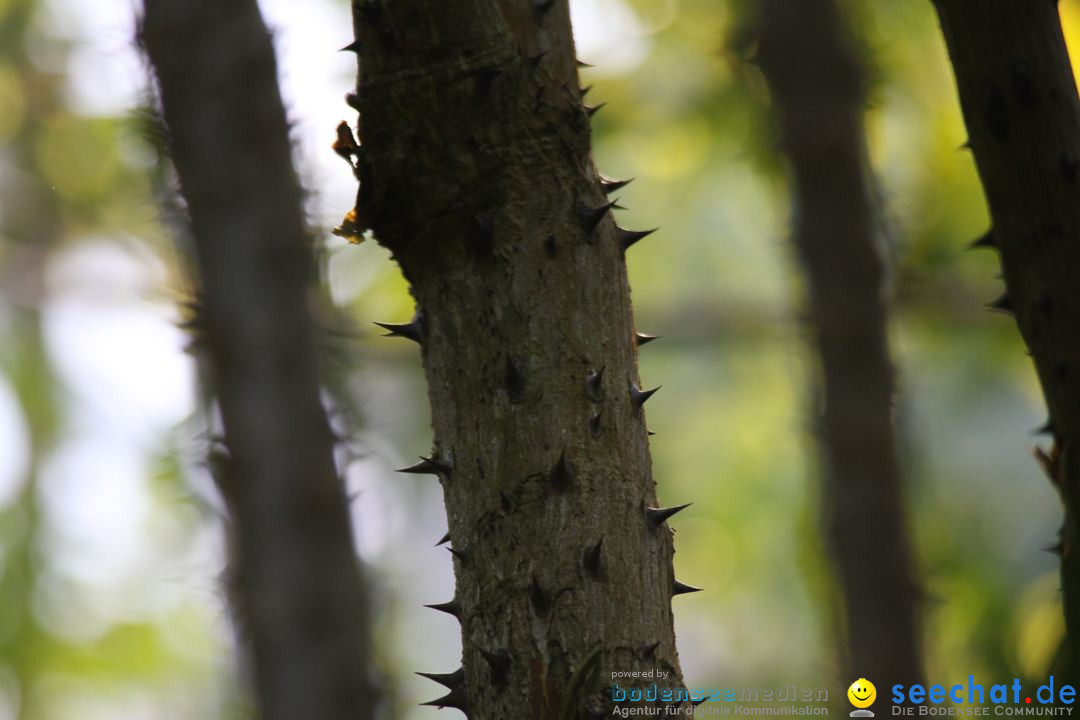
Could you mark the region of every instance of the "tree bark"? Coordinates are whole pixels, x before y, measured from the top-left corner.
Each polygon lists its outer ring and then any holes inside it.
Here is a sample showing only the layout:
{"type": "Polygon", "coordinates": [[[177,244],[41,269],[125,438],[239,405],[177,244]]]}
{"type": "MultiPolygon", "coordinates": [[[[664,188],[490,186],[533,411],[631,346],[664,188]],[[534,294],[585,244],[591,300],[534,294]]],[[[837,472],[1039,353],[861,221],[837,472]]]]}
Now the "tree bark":
{"type": "MultiPolygon", "coordinates": [[[[416,319],[395,331],[419,341],[429,388],[435,442],[430,461],[416,469],[436,473],[443,488],[455,558],[456,597],[449,609],[462,623],[464,681],[450,680],[450,693],[432,704],[463,708],[475,719],[597,717],[610,713],[613,671],[663,670],[660,687],[679,688],[682,683],[673,630],[671,596],[688,590],[674,579],[672,534],[658,507],[651,470],[624,251],[639,236],[617,228],[590,153],[589,113],[581,101],[566,1],[497,0],[400,0],[390,3],[357,0],[353,3],[359,58],[357,98],[360,120],[358,222],[394,253],[417,303],[416,319]]],[[[649,682],[619,680],[621,687],[649,682]]]]}
{"type": "Polygon", "coordinates": [[[911,561],[892,414],[895,375],[888,351],[886,295],[883,262],[875,246],[874,217],[861,113],[864,100],[863,75],[847,30],[832,0],[766,0],[762,8],[760,61],[771,87],[793,181],[794,241],[804,271],[815,340],[820,361],[822,412],[819,441],[824,458],[823,510],[825,526],[843,596],[847,642],[846,675],[908,685],[921,681],[919,598],[911,561]]]}
{"type": "Polygon", "coordinates": [[[1001,0],[938,0],[936,5],[957,82],[961,106],[993,224],[992,230],[976,244],[999,250],[1006,291],[991,307],[1012,314],[1034,361],[1049,411],[1047,430],[1053,435],[1053,449],[1043,457],[1045,468],[1063,500],[1064,516],[1060,547],[1065,619],[1071,650],[1070,680],[1078,681],[1077,644],[1080,631],[1080,557],[1076,543],[1076,516],[1080,493],[1080,294],[1077,290],[1080,273],[1080,105],[1056,3],[1001,0]]]}
{"type": "Polygon", "coordinates": [[[276,82],[276,67],[271,41],[254,0],[221,3],[210,0],[147,0],[142,38],[157,73],[173,158],[190,215],[203,300],[203,324],[213,383],[224,426],[227,455],[217,479],[230,511],[232,598],[242,638],[250,644],[260,717],[277,720],[374,718],[376,698],[366,661],[366,597],[352,543],[345,493],[334,464],[332,435],[319,396],[318,364],[307,300],[314,268],[301,207],[301,192],[291,161],[285,115],[276,82]]]}

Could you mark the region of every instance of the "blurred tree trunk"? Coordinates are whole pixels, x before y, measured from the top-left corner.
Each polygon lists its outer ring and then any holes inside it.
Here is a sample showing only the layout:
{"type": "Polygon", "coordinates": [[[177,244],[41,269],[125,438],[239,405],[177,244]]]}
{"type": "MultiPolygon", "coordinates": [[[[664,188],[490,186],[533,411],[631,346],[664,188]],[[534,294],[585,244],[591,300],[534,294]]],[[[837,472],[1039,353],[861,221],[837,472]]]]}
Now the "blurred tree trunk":
{"type": "Polygon", "coordinates": [[[147,0],[142,38],[156,70],[173,158],[189,210],[202,295],[201,339],[210,360],[212,388],[221,410],[227,452],[220,460],[216,478],[230,510],[231,594],[242,637],[252,651],[257,698],[262,718],[286,720],[374,718],[376,698],[367,663],[366,597],[353,547],[345,494],[335,468],[332,436],[319,394],[320,384],[308,298],[315,268],[303,219],[300,186],[292,166],[286,120],[277,84],[272,44],[254,0],[221,3],[210,0],[147,0]]]}
{"type": "Polygon", "coordinates": [[[864,81],[849,33],[831,0],[765,0],[762,11],[760,61],[773,93],[784,146],[790,159],[793,185],[794,242],[806,277],[810,315],[820,361],[822,413],[819,441],[825,462],[823,504],[825,525],[843,595],[848,649],[847,675],[907,684],[921,681],[919,592],[914,581],[892,414],[894,371],[889,357],[883,263],[875,244],[873,207],[861,114],[864,100],[864,81]]]}
{"type": "Polygon", "coordinates": [[[977,244],[999,250],[1006,291],[991,307],[1014,315],[1035,366],[1049,410],[1048,426],[1054,444],[1043,463],[1065,506],[1060,546],[1066,626],[1072,648],[1069,673],[1074,684],[1080,681],[1076,652],[1080,630],[1080,550],[1077,546],[1077,513],[1080,501],[1080,291],[1080,102],[1055,2],[1016,2],[1012,0],[937,0],[936,5],[957,82],[960,102],[993,224],[992,230],[977,244]]]}
{"type": "Polygon", "coordinates": [[[463,673],[444,679],[451,692],[433,704],[464,708],[476,720],[583,718],[610,714],[611,672],[660,670],[670,674],[656,683],[677,689],[682,683],[673,630],[671,596],[692,590],[674,581],[672,534],[658,506],[651,469],[630,299],[623,251],[641,236],[616,227],[605,192],[614,188],[598,175],[590,154],[589,113],[581,101],[566,0],[400,0],[392,3],[353,1],[359,60],[358,97],[349,99],[360,111],[358,222],[393,252],[417,302],[415,321],[391,331],[419,342],[428,381],[435,441],[431,459],[413,470],[437,474],[444,491],[455,563],[456,599],[444,608],[462,625],[463,673]]]}

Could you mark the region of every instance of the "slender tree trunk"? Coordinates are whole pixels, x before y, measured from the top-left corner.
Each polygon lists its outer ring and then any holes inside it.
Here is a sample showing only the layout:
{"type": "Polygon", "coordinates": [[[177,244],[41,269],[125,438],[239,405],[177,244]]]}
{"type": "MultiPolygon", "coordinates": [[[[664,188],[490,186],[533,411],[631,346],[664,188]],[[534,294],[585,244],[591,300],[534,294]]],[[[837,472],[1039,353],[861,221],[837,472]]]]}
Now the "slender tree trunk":
{"type": "Polygon", "coordinates": [[[819,440],[825,462],[823,504],[826,529],[843,595],[848,647],[846,671],[852,678],[865,676],[880,684],[921,682],[919,595],[913,576],[892,415],[894,371],[889,358],[883,263],[875,246],[874,215],[862,125],[863,77],[848,32],[832,0],[765,0],[761,22],[761,64],[772,89],[793,179],[794,242],[803,266],[820,365],[823,406],[819,440]]]}
{"type": "Polygon", "coordinates": [[[203,300],[205,343],[212,370],[212,383],[224,424],[227,457],[217,478],[231,514],[232,598],[243,636],[252,650],[258,703],[263,718],[289,720],[374,718],[375,697],[365,655],[367,642],[365,593],[353,549],[345,493],[334,466],[332,437],[320,397],[313,327],[307,303],[314,268],[301,208],[301,191],[291,163],[286,121],[277,85],[273,47],[254,0],[148,0],[142,37],[157,73],[173,157],[190,215],[203,300]]]}
{"type": "MultiPolygon", "coordinates": [[[[658,506],[651,470],[630,300],[623,249],[640,237],[617,227],[590,154],[589,112],[582,106],[566,0],[463,0],[354,1],[360,73],[355,104],[360,111],[358,222],[394,253],[417,302],[416,320],[393,331],[419,341],[428,382],[435,441],[431,459],[415,469],[437,475],[445,493],[457,588],[453,603],[442,608],[461,620],[464,672],[447,680],[450,693],[433,704],[465,708],[474,719],[598,717],[611,712],[612,672],[661,669],[660,687],[679,688],[682,681],[673,633],[671,596],[689,590],[674,579],[672,534],[658,506]]],[[[618,679],[621,688],[644,681],[618,679]]]]}
{"type": "Polygon", "coordinates": [[[1080,104],[1055,2],[1017,2],[1010,0],[938,0],[936,5],[957,82],[961,106],[993,224],[992,230],[977,244],[999,250],[1006,291],[991,307],[1013,314],[1034,362],[1049,410],[1048,429],[1055,443],[1044,464],[1063,501],[1064,515],[1060,547],[1066,626],[1072,649],[1069,673],[1074,684],[1079,680],[1076,652],[1080,628],[1080,549],[1076,545],[1076,515],[1080,498],[1080,291],[1080,104]]]}

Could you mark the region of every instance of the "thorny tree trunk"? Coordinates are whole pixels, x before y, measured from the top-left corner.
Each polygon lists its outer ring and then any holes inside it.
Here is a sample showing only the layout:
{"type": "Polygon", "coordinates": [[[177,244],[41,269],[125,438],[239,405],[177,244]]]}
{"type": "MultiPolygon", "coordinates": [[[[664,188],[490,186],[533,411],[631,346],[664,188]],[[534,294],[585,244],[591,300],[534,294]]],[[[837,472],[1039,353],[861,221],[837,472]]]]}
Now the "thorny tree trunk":
{"type": "Polygon", "coordinates": [[[962,110],[994,227],[978,244],[999,250],[1006,291],[991,307],[1013,314],[1034,362],[1049,410],[1048,429],[1055,444],[1043,464],[1064,501],[1064,518],[1060,545],[1066,625],[1072,648],[1069,672],[1075,684],[1078,676],[1077,645],[1080,634],[1080,550],[1077,546],[1077,514],[1080,497],[1080,279],[1080,105],[1055,1],[1019,2],[1012,0],[937,0],[936,6],[956,77],[962,110]]]}
{"type": "Polygon", "coordinates": [[[245,640],[251,644],[260,717],[277,720],[373,718],[375,701],[366,663],[365,594],[352,545],[345,494],[334,464],[331,432],[320,399],[313,327],[306,300],[314,266],[302,217],[300,188],[292,166],[285,115],[276,83],[276,66],[271,42],[254,0],[220,3],[213,0],[147,0],[143,39],[157,72],[173,157],[189,209],[202,288],[206,347],[211,360],[213,389],[220,404],[228,458],[217,479],[230,510],[233,587],[232,598],[245,640]]]}
{"type": "Polygon", "coordinates": [[[843,596],[849,656],[845,665],[848,676],[908,684],[921,681],[918,615],[919,595],[913,576],[892,417],[894,374],[888,353],[883,262],[875,246],[874,221],[862,124],[863,80],[851,40],[832,0],[769,0],[763,4],[760,59],[776,100],[778,118],[792,169],[795,244],[804,269],[822,376],[822,422],[819,439],[825,462],[824,516],[843,596]]]}
{"type": "Polygon", "coordinates": [[[455,562],[456,598],[446,609],[462,622],[464,673],[445,680],[451,692],[434,704],[463,708],[476,720],[579,718],[610,714],[611,672],[655,670],[671,673],[657,684],[678,689],[682,683],[673,630],[672,595],[691,590],[674,579],[672,534],[657,506],[639,384],[624,248],[640,237],[616,227],[604,192],[616,189],[598,176],[590,155],[589,112],[582,106],[566,0],[466,0],[377,2],[353,2],[359,58],[358,97],[349,99],[360,111],[358,222],[394,253],[417,301],[417,319],[396,331],[419,341],[428,382],[434,433],[432,459],[414,470],[436,473],[444,489],[455,562]]]}

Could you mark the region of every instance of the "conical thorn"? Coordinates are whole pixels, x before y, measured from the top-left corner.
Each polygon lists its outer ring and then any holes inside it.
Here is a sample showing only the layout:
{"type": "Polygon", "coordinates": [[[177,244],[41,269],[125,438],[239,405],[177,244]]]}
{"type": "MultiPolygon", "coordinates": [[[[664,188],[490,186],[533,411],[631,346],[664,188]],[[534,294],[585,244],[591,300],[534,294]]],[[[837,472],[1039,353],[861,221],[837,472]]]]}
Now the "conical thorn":
{"type": "Polygon", "coordinates": [[[603,536],[596,543],[586,548],[583,557],[583,566],[587,574],[594,579],[599,579],[602,575],[602,554],[603,536]]]}
{"type": "Polygon", "coordinates": [[[684,584],[677,580],[674,580],[673,585],[672,596],[674,596],[702,591],[702,588],[700,588],[684,584]]]}
{"type": "Polygon", "coordinates": [[[440,708],[451,707],[467,713],[468,709],[468,701],[464,685],[453,689],[447,695],[428,702],[421,703],[422,706],[430,706],[440,708]]]}
{"type": "Polygon", "coordinates": [[[436,548],[447,543],[450,542],[450,534],[448,530],[447,533],[441,538],[439,540],[435,545],[436,548]]]}
{"type": "Polygon", "coordinates": [[[601,420],[602,418],[602,410],[598,410],[589,418],[588,425],[591,434],[594,438],[599,436],[602,430],[601,420]]]}
{"type": "Polygon", "coordinates": [[[461,608],[456,598],[446,603],[425,605],[425,607],[448,614],[460,619],[461,608]]]}
{"type": "Polygon", "coordinates": [[[632,404],[637,408],[641,408],[648,399],[660,389],[660,386],[649,390],[641,390],[637,384],[631,381],[630,386],[630,395],[632,404]]]}
{"type": "Polygon", "coordinates": [[[474,645],[487,663],[491,671],[492,683],[498,685],[504,683],[508,677],[512,661],[509,651],[505,648],[501,648],[494,651],[489,651],[478,645],[474,645]]]}
{"type": "Polygon", "coordinates": [[[620,247],[624,252],[640,240],[654,233],[659,228],[654,228],[649,230],[639,231],[631,231],[616,226],[616,238],[620,247]]]}
{"type": "Polygon", "coordinates": [[[463,685],[465,678],[463,667],[451,673],[439,674],[441,673],[434,673],[416,672],[415,674],[438,683],[452,690],[463,685]]]}
{"type": "Polygon", "coordinates": [[[692,502],[677,506],[653,508],[655,507],[647,507],[646,512],[647,519],[651,527],[655,529],[664,523],[672,516],[692,505],[692,502]]]}
{"type": "Polygon", "coordinates": [[[421,461],[405,468],[397,469],[395,472],[411,474],[422,474],[445,475],[449,477],[452,473],[452,465],[442,460],[432,457],[419,456],[421,461]]]}
{"type": "Polygon", "coordinates": [[[360,48],[359,44],[359,40],[354,40],[354,41],[343,47],[338,52],[359,52],[360,48]]]}
{"type": "Polygon", "coordinates": [[[992,228],[985,233],[974,241],[969,244],[969,249],[984,248],[997,249],[997,245],[992,228]]]}
{"type": "Polygon", "coordinates": [[[636,345],[640,347],[641,346],[653,341],[659,339],[660,336],[649,335],[638,332],[636,332],[634,337],[636,345]]]}
{"type": "Polygon", "coordinates": [[[618,180],[599,175],[599,182],[601,189],[605,194],[609,194],[633,182],[634,178],[632,178],[625,180],[618,180]]]}
{"type": "Polygon", "coordinates": [[[456,558],[461,562],[464,563],[466,562],[468,556],[465,551],[456,549],[452,547],[447,547],[447,550],[456,558]]]}
{"type": "Polygon", "coordinates": [[[418,343],[422,343],[424,332],[424,325],[423,316],[418,312],[409,323],[401,324],[387,323],[376,321],[373,323],[388,331],[386,337],[393,336],[406,338],[414,341],[418,343]]]}
{"type": "Polygon", "coordinates": [[[602,380],[604,371],[607,366],[603,366],[596,370],[591,369],[586,373],[585,385],[587,396],[594,402],[599,402],[602,398],[602,380]]]}
{"type": "Polygon", "coordinates": [[[588,117],[592,117],[604,107],[606,106],[607,102],[602,102],[594,106],[583,105],[583,109],[584,109],[588,117]]]}
{"type": "Polygon", "coordinates": [[[1014,315],[1014,308],[1007,291],[998,298],[987,306],[988,310],[1000,312],[1010,315],[1014,315]]]}
{"type": "Polygon", "coordinates": [[[546,592],[540,584],[534,573],[529,590],[530,601],[536,614],[541,617],[546,616],[550,608],[550,600],[546,592]]]}
{"type": "Polygon", "coordinates": [[[614,200],[594,208],[590,207],[579,200],[576,211],[578,219],[584,230],[588,233],[593,232],[599,224],[608,213],[616,204],[618,200],[614,200]]]}
{"type": "Polygon", "coordinates": [[[565,448],[561,452],[558,460],[552,468],[549,474],[549,481],[552,488],[558,491],[563,491],[570,487],[573,481],[574,475],[574,469],[572,464],[568,461],[565,448]]]}

